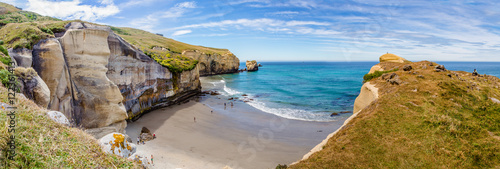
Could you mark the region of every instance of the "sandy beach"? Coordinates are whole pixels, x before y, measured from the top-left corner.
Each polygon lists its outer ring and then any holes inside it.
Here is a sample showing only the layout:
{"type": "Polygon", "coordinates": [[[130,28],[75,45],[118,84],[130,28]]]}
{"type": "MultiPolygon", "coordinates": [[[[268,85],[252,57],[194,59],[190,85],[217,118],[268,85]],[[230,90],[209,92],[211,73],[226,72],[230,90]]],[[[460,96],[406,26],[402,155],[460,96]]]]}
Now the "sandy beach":
{"type": "Polygon", "coordinates": [[[224,110],[224,102],[228,103],[229,101],[218,96],[204,96],[198,99],[192,99],[190,102],[153,111],[144,115],[137,121],[128,123],[126,130],[127,134],[135,141],[142,127],[146,127],[156,134],[157,139],[138,145],[137,154],[149,157],[154,156],[154,164],[150,168],[179,168],[186,169],[209,168],[222,168],[228,166],[234,169],[245,169],[249,168],[256,169],[274,168],[279,164],[289,164],[299,159],[332,132],[339,128],[343,122],[351,114],[345,114],[337,117],[337,121],[331,122],[311,122],[285,119],[256,109],[240,101],[235,102],[232,108],[229,103],[224,110]]]}

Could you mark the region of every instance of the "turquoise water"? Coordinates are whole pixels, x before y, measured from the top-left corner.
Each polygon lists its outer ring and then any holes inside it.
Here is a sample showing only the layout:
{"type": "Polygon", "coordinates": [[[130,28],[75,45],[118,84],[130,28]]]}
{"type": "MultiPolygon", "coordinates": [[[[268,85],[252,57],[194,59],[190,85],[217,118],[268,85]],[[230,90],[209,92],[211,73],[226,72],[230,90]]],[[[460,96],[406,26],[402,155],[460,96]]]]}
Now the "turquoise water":
{"type": "MultiPolygon", "coordinates": [[[[310,121],[332,121],[336,118],[330,116],[333,112],[352,111],[354,102],[359,92],[362,85],[362,78],[376,62],[262,62],[263,67],[259,67],[259,71],[212,76],[203,78],[204,90],[217,90],[227,97],[238,97],[239,100],[248,101],[247,104],[265,112],[273,114],[290,119],[310,121]]],[[[460,70],[472,72],[475,67],[480,74],[487,74],[500,76],[500,63],[495,63],[475,62],[471,63],[459,62],[437,62],[452,70],[460,70]]],[[[241,68],[244,68],[245,63],[241,63],[241,68]]]]}

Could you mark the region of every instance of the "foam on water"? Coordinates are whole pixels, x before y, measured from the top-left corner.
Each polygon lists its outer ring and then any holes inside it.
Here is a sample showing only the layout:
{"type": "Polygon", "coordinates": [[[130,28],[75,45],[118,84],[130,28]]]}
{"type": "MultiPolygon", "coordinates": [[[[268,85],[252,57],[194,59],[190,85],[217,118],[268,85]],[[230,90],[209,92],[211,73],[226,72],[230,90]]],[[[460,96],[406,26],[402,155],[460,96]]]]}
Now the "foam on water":
{"type": "Polygon", "coordinates": [[[254,99],[254,101],[248,102],[246,103],[253,107],[258,109],[264,112],[276,115],[284,118],[296,120],[311,121],[328,122],[333,121],[337,121],[328,115],[329,114],[323,113],[315,113],[303,110],[298,109],[286,108],[273,108],[267,107],[265,103],[261,102],[258,101],[254,99]]]}

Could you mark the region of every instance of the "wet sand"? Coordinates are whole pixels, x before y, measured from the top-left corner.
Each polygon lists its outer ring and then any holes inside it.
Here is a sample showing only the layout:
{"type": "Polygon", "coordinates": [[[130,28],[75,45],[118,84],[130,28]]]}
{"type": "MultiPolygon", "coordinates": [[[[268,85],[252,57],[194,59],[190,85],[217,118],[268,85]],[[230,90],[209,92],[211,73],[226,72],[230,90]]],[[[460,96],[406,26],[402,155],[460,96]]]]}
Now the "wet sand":
{"type": "Polygon", "coordinates": [[[234,169],[257,169],[274,168],[279,164],[289,164],[300,159],[329,134],[338,129],[351,114],[345,114],[337,117],[335,122],[311,122],[285,119],[256,109],[240,101],[235,101],[232,108],[229,103],[224,110],[224,102],[231,102],[218,96],[204,96],[197,100],[193,100],[184,104],[172,106],[147,113],[135,122],[128,123],[126,130],[127,134],[135,141],[143,126],[147,127],[151,132],[156,133],[157,138],[142,145],[138,145],[137,155],[145,155],[149,159],[153,154],[155,165],[151,168],[181,168],[185,169],[210,168],[222,168],[228,166],[234,169]]]}

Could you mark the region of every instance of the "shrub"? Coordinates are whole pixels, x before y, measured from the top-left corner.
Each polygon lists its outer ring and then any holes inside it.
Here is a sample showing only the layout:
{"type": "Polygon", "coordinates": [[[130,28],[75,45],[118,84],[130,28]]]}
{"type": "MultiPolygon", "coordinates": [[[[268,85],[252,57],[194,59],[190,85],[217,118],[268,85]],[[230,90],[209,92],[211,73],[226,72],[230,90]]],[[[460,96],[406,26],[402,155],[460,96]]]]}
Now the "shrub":
{"type": "Polygon", "coordinates": [[[166,52],[160,53],[148,50],[143,48],[145,54],[152,58],[153,59],[158,63],[163,66],[168,68],[170,72],[177,73],[178,73],[191,70],[195,68],[198,61],[182,55],[173,57],[170,53],[166,52]]]}
{"type": "Polygon", "coordinates": [[[3,85],[8,88],[9,78],[10,75],[12,75],[8,70],[4,69],[0,70],[0,79],[3,85]]]}
{"type": "Polygon", "coordinates": [[[280,165],[282,164],[278,164],[276,167],[276,169],[284,169],[288,168],[286,164],[280,165]]]}
{"type": "Polygon", "coordinates": [[[366,82],[370,81],[372,79],[377,78],[386,73],[394,72],[400,70],[396,68],[396,69],[385,71],[376,71],[373,73],[365,74],[363,78],[364,79],[363,83],[366,82]]]}

